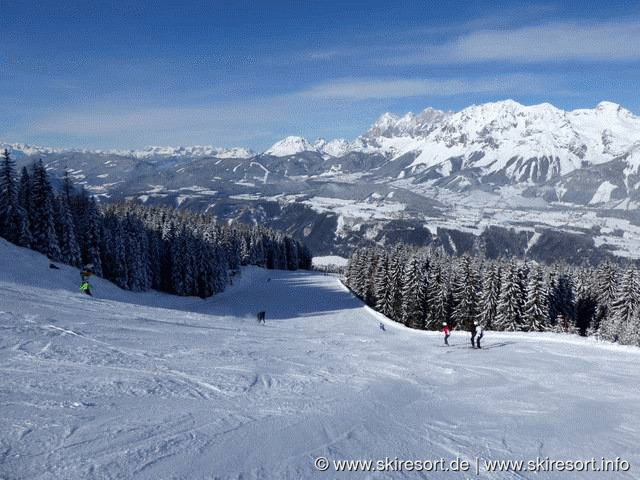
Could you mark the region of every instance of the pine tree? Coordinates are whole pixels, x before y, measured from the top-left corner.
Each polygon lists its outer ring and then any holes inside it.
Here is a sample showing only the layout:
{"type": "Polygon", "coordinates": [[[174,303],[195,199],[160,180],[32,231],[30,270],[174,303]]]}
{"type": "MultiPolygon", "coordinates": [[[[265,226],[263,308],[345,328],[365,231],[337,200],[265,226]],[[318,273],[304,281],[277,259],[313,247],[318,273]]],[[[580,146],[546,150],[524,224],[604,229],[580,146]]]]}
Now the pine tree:
{"type": "Polygon", "coordinates": [[[529,278],[526,301],[524,305],[524,319],[523,330],[528,331],[543,331],[549,323],[548,314],[549,314],[548,297],[548,293],[545,286],[542,268],[538,266],[529,278]]]}
{"type": "Polygon", "coordinates": [[[2,158],[0,169],[0,236],[13,243],[19,243],[20,233],[20,221],[18,209],[18,195],[16,182],[15,163],[11,158],[7,149],[5,149],[2,158]]]}
{"type": "Polygon", "coordinates": [[[598,266],[595,277],[595,289],[597,296],[598,305],[596,311],[594,321],[594,330],[598,331],[601,325],[611,314],[611,307],[617,295],[620,273],[617,267],[607,260],[598,266]]]}
{"type": "Polygon", "coordinates": [[[19,230],[18,245],[27,248],[32,248],[33,240],[29,219],[32,206],[31,197],[31,179],[27,168],[23,167],[20,178],[18,188],[17,206],[19,217],[19,230]]]}
{"type": "Polygon", "coordinates": [[[294,271],[298,269],[299,262],[298,251],[298,246],[296,241],[290,237],[286,236],[284,240],[287,262],[287,270],[294,271]]]}
{"type": "Polygon", "coordinates": [[[458,271],[454,273],[452,287],[453,301],[454,299],[453,319],[456,324],[461,326],[466,329],[470,329],[474,321],[476,321],[479,313],[478,304],[478,296],[480,289],[480,281],[473,265],[471,256],[465,254],[460,261],[458,271]]]}
{"type": "Polygon", "coordinates": [[[447,320],[446,309],[447,292],[446,283],[440,263],[432,262],[428,277],[426,296],[426,313],[425,328],[429,330],[439,330],[443,322],[447,320]]]}
{"type": "Polygon", "coordinates": [[[567,274],[556,269],[554,276],[550,284],[549,293],[549,306],[551,327],[556,331],[561,332],[575,331],[575,297],[572,282],[567,274]]]}
{"type": "Polygon", "coordinates": [[[576,317],[576,325],[578,332],[581,336],[586,336],[594,333],[594,321],[598,305],[598,293],[595,288],[594,278],[596,277],[596,272],[594,269],[585,267],[577,271],[573,281],[576,293],[575,309],[576,317]]]}
{"type": "Polygon", "coordinates": [[[79,268],[81,264],[80,249],[75,232],[75,228],[69,202],[69,197],[63,194],[57,198],[56,226],[56,230],[60,245],[61,252],[61,256],[60,260],[65,263],[79,268]]]}
{"type": "Polygon", "coordinates": [[[363,299],[367,305],[374,307],[377,301],[376,294],[375,281],[374,277],[376,272],[379,254],[377,249],[371,248],[366,249],[366,255],[363,261],[363,270],[364,274],[362,280],[364,282],[363,291],[363,299]]]}
{"type": "Polygon", "coordinates": [[[186,295],[186,289],[184,280],[186,267],[184,253],[186,250],[186,236],[184,228],[181,228],[179,232],[174,236],[170,245],[171,265],[172,265],[171,278],[172,291],[178,295],[186,295]]]}
{"type": "Polygon", "coordinates": [[[501,271],[497,264],[491,263],[484,271],[484,278],[482,282],[482,289],[479,302],[480,310],[478,318],[480,323],[485,329],[490,330],[494,328],[494,323],[496,319],[499,300],[500,296],[501,280],[501,271]]]}
{"type": "Polygon", "coordinates": [[[632,315],[629,319],[624,325],[621,331],[620,336],[620,343],[628,345],[640,346],[640,312],[636,309],[632,315]]]}
{"type": "Polygon", "coordinates": [[[250,255],[250,251],[249,244],[246,237],[242,236],[239,241],[240,245],[240,263],[243,267],[249,265],[251,260],[250,255]]]}
{"type": "Polygon", "coordinates": [[[392,318],[393,312],[393,303],[392,290],[390,287],[390,281],[389,258],[386,252],[382,252],[378,264],[374,280],[375,296],[377,300],[376,306],[376,310],[380,312],[387,317],[392,318]]]}
{"type": "Polygon", "coordinates": [[[56,260],[60,260],[61,254],[55,226],[55,213],[57,205],[44,163],[41,160],[33,165],[33,172],[31,184],[31,198],[30,223],[32,234],[32,248],[46,255],[51,259],[56,260]]]}
{"type": "Polygon", "coordinates": [[[520,330],[523,322],[523,310],[524,300],[522,297],[522,291],[518,265],[512,260],[504,273],[504,277],[499,299],[495,324],[496,329],[501,330],[516,331],[520,330]]]}
{"type": "Polygon", "coordinates": [[[633,317],[637,314],[640,304],[640,294],[638,282],[637,273],[634,267],[630,267],[626,269],[623,279],[620,283],[616,297],[611,306],[611,314],[602,322],[600,330],[600,336],[606,340],[616,342],[620,341],[623,334],[628,328],[627,325],[633,321],[633,317]]]}
{"type": "MultiPolygon", "coordinates": [[[[149,250],[149,254],[147,258],[147,267],[150,277],[150,288],[158,290],[162,289],[161,274],[162,270],[161,267],[163,248],[163,244],[160,231],[151,229],[147,231],[149,250]]],[[[208,297],[214,293],[210,293],[208,297]]]]}
{"type": "Polygon", "coordinates": [[[403,298],[403,323],[410,328],[423,329],[426,315],[426,272],[423,267],[423,262],[419,259],[417,255],[413,255],[408,264],[404,279],[403,298]]]}
{"type": "Polygon", "coordinates": [[[406,262],[405,253],[402,249],[396,248],[392,253],[390,261],[389,274],[389,295],[391,299],[391,313],[390,318],[394,319],[395,321],[402,322],[403,309],[403,283],[404,279],[406,262]]]}
{"type": "Polygon", "coordinates": [[[86,251],[82,253],[84,263],[93,265],[92,270],[98,276],[102,275],[101,255],[99,245],[99,233],[101,229],[100,225],[101,221],[101,216],[94,197],[89,197],[86,204],[84,224],[86,228],[84,232],[85,238],[85,245],[86,251]]]}
{"type": "Polygon", "coordinates": [[[366,253],[365,249],[358,249],[352,255],[348,264],[346,280],[349,287],[359,298],[364,299],[366,288],[365,268],[366,266],[366,253]]]}

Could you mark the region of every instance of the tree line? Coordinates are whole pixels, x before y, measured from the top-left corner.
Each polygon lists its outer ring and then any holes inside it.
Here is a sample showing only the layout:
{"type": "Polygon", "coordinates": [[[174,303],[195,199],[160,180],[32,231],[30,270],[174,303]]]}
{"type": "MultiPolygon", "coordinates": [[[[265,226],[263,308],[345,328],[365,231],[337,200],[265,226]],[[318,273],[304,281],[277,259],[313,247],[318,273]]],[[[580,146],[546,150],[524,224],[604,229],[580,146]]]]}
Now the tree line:
{"type": "Polygon", "coordinates": [[[150,288],[175,294],[208,297],[224,290],[241,266],[255,265],[271,269],[311,269],[311,253],[304,244],[280,232],[258,226],[220,223],[212,216],[164,206],[148,207],[130,201],[100,206],[84,189],[76,190],[67,171],[58,188],[54,188],[42,159],[22,169],[18,177],[14,160],[5,149],[0,164],[0,236],[17,245],[39,251],[52,260],[78,267],[91,264],[95,273],[128,290],[144,291],[150,288]]]}
{"type": "Polygon", "coordinates": [[[369,247],[356,250],[351,257],[344,276],[347,286],[368,305],[394,320],[414,329],[440,330],[444,321],[458,329],[470,329],[473,322],[478,321],[485,329],[509,331],[552,331],[577,333],[584,336],[593,335],[608,341],[640,346],[640,281],[636,267],[631,264],[624,267],[606,261],[597,266],[581,267],[558,264],[548,265],[513,258],[493,260],[468,254],[458,257],[451,257],[434,248],[417,249],[403,245],[398,245],[391,249],[369,247]]]}

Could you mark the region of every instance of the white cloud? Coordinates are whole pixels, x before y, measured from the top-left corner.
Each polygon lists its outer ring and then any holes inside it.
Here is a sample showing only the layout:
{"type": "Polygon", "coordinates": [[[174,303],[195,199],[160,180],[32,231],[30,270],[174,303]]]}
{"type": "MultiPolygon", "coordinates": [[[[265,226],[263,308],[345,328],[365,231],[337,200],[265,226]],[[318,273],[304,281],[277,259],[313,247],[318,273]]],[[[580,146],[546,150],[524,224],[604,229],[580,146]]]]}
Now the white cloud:
{"type": "MultiPolygon", "coordinates": [[[[139,105],[127,98],[112,98],[109,106],[102,102],[84,105],[40,116],[38,120],[26,125],[22,134],[17,138],[25,138],[32,143],[41,143],[41,138],[68,139],[86,145],[104,148],[138,148],[148,145],[175,145],[212,144],[218,146],[245,146],[258,150],[289,134],[327,135],[332,132],[343,119],[353,115],[350,104],[326,100],[318,101],[295,93],[285,95],[244,98],[217,104],[209,103],[189,107],[175,106],[160,107],[139,105]]],[[[365,109],[370,117],[378,114],[365,109]]]]}
{"type": "Polygon", "coordinates": [[[532,75],[507,75],[473,80],[459,79],[372,79],[348,78],[334,80],[318,84],[302,92],[302,96],[318,99],[338,98],[356,100],[391,98],[401,98],[421,96],[452,96],[464,94],[483,93],[511,93],[515,92],[524,93],[542,92],[548,89],[551,83],[557,83],[544,77],[532,75]]]}
{"type": "Polygon", "coordinates": [[[508,61],[526,63],[575,60],[586,61],[613,61],[640,60],[640,21],[610,21],[601,23],[582,23],[576,22],[554,23],[503,30],[481,30],[460,37],[453,41],[441,46],[424,46],[421,52],[393,59],[389,63],[406,64],[460,63],[488,61],[508,61]]]}

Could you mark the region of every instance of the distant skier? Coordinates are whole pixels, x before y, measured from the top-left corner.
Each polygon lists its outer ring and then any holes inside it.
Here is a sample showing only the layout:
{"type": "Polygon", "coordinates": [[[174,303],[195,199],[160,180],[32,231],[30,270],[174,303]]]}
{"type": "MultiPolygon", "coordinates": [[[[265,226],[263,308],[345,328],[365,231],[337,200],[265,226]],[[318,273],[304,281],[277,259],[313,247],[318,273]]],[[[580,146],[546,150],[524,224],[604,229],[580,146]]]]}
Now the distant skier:
{"type": "Polygon", "coordinates": [[[471,348],[476,348],[475,339],[476,334],[477,330],[477,326],[478,322],[476,321],[474,321],[470,328],[471,336],[470,341],[471,339],[471,348]]]}
{"type": "Polygon", "coordinates": [[[93,270],[93,264],[87,264],[80,273],[82,282],[85,282],[88,278],[94,274],[93,270]]]}
{"type": "Polygon", "coordinates": [[[479,350],[481,348],[480,341],[483,336],[483,329],[481,325],[476,321],[474,323],[476,334],[476,345],[479,350]]]}
{"type": "Polygon", "coordinates": [[[266,312],[264,311],[260,311],[262,312],[258,312],[257,317],[257,321],[259,325],[261,323],[266,324],[265,318],[266,316],[266,312]]]}
{"type": "Polygon", "coordinates": [[[443,327],[441,331],[444,333],[444,344],[448,346],[449,345],[448,340],[450,336],[450,330],[447,324],[447,322],[443,322],[443,327]]]}
{"type": "Polygon", "coordinates": [[[81,283],[80,288],[80,290],[86,294],[90,296],[92,296],[91,289],[92,288],[88,281],[86,280],[85,280],[81,283]]]}
{"type": "Polygon", "coordinates": [[[380,330],[384,332],[385,331],[386,331],[385,325],[381,322],[380,321],[379,326],[380,330]]]}

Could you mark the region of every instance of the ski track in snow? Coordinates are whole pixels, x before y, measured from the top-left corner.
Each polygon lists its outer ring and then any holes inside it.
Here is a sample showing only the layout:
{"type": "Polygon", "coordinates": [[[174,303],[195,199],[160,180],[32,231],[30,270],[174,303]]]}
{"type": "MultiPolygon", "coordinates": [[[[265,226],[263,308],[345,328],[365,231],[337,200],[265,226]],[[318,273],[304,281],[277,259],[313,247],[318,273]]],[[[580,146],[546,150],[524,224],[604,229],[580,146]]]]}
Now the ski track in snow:
{"type": "Polygon", "coordinates": [[[486,333],[484,351],[467,348],[468,334],[454,331],[447,349],[438,333],[411,331],[362,306],[334,276],[305,272],[278,272],[249,268],[229,290],[211,299],[177,298],[153,292],[138,294],[122,291],[102,279],[94,279],[96,299],[77,292],[78,271],[63,265],[60,271],[49,271],[48,261],[34,253],[0,242],[0,479],[201,479],[426,478],[467,479],[638,478],[640,466],[640,392],[640,349],[599,344],[587,339],[558,335],[486,333]],[[582,460],[619,457],[631,463],[630,472],[607,473],[553,472],[409,472],[318,472],[313,459],[322,456],[332,460],[354,459],[455,460],[535,459],[582,460]],[[256,325],[255,312],[266,309],[267,325],[256,325]],[[386,322],[387,332],[378,330],[379,321],[386,322]]]}

